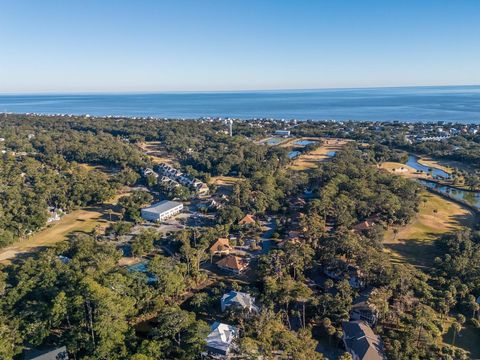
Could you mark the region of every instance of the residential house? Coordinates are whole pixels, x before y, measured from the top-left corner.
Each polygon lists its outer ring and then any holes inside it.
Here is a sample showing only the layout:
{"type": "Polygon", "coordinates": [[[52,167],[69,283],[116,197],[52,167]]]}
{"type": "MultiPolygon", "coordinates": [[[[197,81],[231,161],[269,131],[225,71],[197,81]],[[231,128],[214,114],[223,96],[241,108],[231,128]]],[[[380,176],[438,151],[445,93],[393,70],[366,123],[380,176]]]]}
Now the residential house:
{"type": "Polygon", "coordinates": [[[378,312],[374,306],[368,302],[372,290],[370,289],[354,299],[353,302],[350,314],[350,320],[360,320],[365,321],[368,325],[373,326],[375,325],[378,319],[378,312]]]}
{"type": "Polygon", "coordinates": [[[242,226],[250,225],[254,225],[256,222],[253,216],[254,215],[247,214],[237,223],[242,226]]]}
{"type": "Polygon", "coordinates": [[[346,349],[352,356],[353,360],[385,360],[386,358],[384,352],[383,345],[380,338],[375,334],[368,324],[362,321],[351,321],[342,323],[344,345],[346,349]]]}
{"type": "Polygon", "coordinates": [[[363,273],[357,266],[348,264],[345,261],[341,260],[340,261],[336,261],[331,264],[324,269],[324,273],[329,277],[337,281],[348,279],[349,283],[352,288],[358,289],[364,287],[365,283],[363,279],[364,275],[363,273]]]}
{"type": "Polygon", "coordinates": [[[303,198],[299,197],[296,197],[290,201],[290,206],[295,209],[300,209],[306,206],[307,202],[303,198]]]}
{"type": "Polygon", "coordinates": [[[213,255],[220,254],[225,255],[223,254],[228,254],[234,249],[230,246],[229,242],[229,239],[225,238],[218,238],[212,245],[209,249],[210,254],[213,255]]]}
{"type": "Polygon", "coordinates": [[[24,360],[67,360],[69,359],[66,347],[64,346],[54,349],[29,349],[24,352],[24,360]]]}
{"type": "Polygon", "coordinates": [[[231,307],[240,308],[249,312],[258,312],[258,308],[255,304],[255,298],[251,296],[251,295],[247,293],[234,291],[230,291],[229,293],[223,295],[221,299],[221,309],[223,313],[227,308],[231,307]]]}
{"type": "Polygon", "coordinates": [[[226,324],[218,322],[214,322],[211,327],[211,333],[206,337],[207,347],[207,353],[210,355],[219,355],[223,358],[227,358],[235,347],[234,340],[238,337],[238,332],[236,327],[226,324]]]}
{"type": "Polygon", "coordinates": [[[235,274],[239,274],[243,272],[247,267],[248,265],[248,261],[244,258],[234,255],[228,255],[217,262],[216,265],[220,268],[227,271],[231,272],[235,274]]]}
{"type": "Polygon", "coordinates": [[[353,231],[360,233],[364,231],[366,231],[373,228],[373,227],[379,223],[380,219],[381,218],[377,215],[373,215],[368,218],[362,222],[361,222],[353,227],[353,231]]]}
{"type": "Polygon", "coordinates": [[[150,168],[147,168],[143,170],[143,176],[145,177],[152,176],[157,179],[159,176],[159,174],[158,174],[150,168]]]}
{"type": "MultiPolygon", "coordinates": [[[[170,179],[171,181],[184,186],[188,187],[193,190],[199,195],[203,195],[207,194],[209,190],[208,185],[197,179],[193,177],[188,174],[185,174],[171,166],[167,164],[163,163],[157,166],[157,170],[165,177],[170,179]]],[[[164,181],[163,177],[161,181],[164,181]]]]}

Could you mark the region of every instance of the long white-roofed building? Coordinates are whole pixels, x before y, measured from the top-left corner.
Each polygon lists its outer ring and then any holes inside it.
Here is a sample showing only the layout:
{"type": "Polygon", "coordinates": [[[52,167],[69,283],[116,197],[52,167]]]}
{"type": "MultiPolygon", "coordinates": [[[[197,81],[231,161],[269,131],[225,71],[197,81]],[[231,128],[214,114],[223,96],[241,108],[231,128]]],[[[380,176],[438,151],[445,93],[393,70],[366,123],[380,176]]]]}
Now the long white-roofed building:
{"type": "Polygon", "coordinates": [[[175,201],[163,200],[148,207],[141,209],[141,214],[142,218],[148,221],[162,221],[174,216],[180,213],[183,209],[183,204],[175,201]]]}

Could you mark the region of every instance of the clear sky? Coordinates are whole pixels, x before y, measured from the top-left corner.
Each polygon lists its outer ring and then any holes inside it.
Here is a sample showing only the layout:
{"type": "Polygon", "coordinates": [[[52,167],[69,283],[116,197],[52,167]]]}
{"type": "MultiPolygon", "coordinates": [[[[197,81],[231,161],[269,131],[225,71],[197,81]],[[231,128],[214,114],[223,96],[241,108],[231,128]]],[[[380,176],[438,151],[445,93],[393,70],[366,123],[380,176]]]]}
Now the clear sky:
{"type": "Polygon", "coordinates": [[[189,0],[0,0],[0,93],[37,92],[128,92],[271,89],[459,84],[480,84],[480,0],[189,0]]]}

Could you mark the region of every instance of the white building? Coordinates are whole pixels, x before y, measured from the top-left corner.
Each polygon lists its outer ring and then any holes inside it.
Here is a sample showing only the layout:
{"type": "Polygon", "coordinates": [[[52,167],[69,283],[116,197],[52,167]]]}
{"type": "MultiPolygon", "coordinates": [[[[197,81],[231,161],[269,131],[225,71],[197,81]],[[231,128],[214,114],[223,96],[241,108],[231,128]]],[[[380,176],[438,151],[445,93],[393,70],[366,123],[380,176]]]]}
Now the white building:
{"type": "Polygon", "coordinates": [[[148,207],[141,209],[141,214],[142,218],[148,221],[162,221],[176,215],[181,212],[183,208],[183,204],[179,202],[165,200],[154,204],[148,207]]]}
{"type": "Polygon", "coordinates": [[[215,322],[211,327],[211,333],[208,335],[206,340],[207,344],[207,349],[208,353],[220,355],[224,357],[229,355],[234,345],[233,341],[237,336],[237,331],[236,327],[219,322],[215,322]]]}
{"type": "Polygon", "coordinates": [[[290,136],[291,132],[288,130],[276,130],[275,133],[275,135],[286,136],[290,136]]]}

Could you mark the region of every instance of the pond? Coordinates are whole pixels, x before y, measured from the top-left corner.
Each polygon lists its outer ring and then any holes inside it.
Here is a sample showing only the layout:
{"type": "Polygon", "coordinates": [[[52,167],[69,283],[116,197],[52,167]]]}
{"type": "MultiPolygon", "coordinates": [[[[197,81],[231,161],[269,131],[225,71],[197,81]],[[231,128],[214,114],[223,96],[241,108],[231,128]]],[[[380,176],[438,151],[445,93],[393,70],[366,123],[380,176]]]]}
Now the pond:
{"type": "Polygon", "coordinates": [[[317,143],[317,141],[309,140],[297,140],[299,141],[295,141],[294,144],[297,145],[305,146],[317,143]]]}
{"type": "Polygon", "coordinates": [[[336,151],[329,151],[328,153],[327,151],[327,156],[330,157],[334,157],[336,155],[336,151]]]}
{"type": "Polygon", "coordinates": [[[450,174],[440,169],[433,167],[426,166],[419,163],[417,157],[412,155],[409,155],[408,160],[406,164],[407,165],[413,168],[418,171],[422,171],[426,173],[431,173],[432,177],[435,178],[442,178],[446,179],[450,178],[450,174]]]}
{"type": "Polygon", "coordinates": [[[271,138],[270,138],[265,141],[264,140],[264,144],[271,145],[276,145],[284,141],[286,139],[281,138],[277,138],[273,137],[271,138]]]}
{"type": "Polygon", "coordinates": [[[139,263],[129,266],[128,269],[131,272],[140,272],[145,273],[148,271],[148,267],[146,263],[142,262],[140,263],[139,263]]]}
{"type": "Polygon", "coordinates": [[[300,155],[302,153],[299,151],[291,151],[288,153],[288,157],[291,159],[292,159],[300,155]]]}
{"type": "Polygon", "coordinates": [[[446,185],[442,185],[428,181],[423,180],[419,179],[418,181],[423,185],[427,187],[435,190],[445,194],[452,198],[470,204],[480,210],[480,192],[473,192],[457,189],[446,185]]]}

